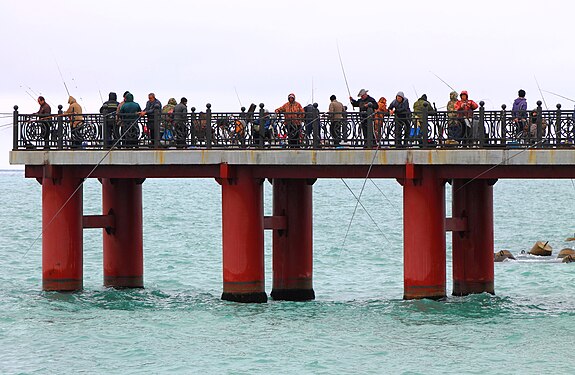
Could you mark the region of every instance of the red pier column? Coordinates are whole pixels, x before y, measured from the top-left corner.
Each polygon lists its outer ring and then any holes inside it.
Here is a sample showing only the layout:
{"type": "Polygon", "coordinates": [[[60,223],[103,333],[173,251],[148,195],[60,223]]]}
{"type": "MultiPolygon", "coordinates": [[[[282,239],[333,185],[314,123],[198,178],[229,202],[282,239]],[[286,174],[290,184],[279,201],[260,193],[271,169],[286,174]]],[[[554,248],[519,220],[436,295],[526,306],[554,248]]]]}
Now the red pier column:
{"type": "Polygon", "coordinates": [[[82,179],[73,177],[68,169],[63,168],[46,167],[42,181],[42,258],[43,290],[50,291],[72,291],[81,290],[83,286],[83,200],[82,179]]]}
{"type": "Polygon", "coordinates": [[[313,243],[312,185],[315,180],[299,179],[273,179],[273,216],[286,216],[286,229],[273,230],[273,285],[271,297],[276,300],[302,301],[315,299],[315,295],[312,283],[313,243]]]}
{"type": "Polygon", "coordinates": [[[267,301],[264,278],[264,227],[263,204],[263,180],[254,178],[248,167],[238,167],[233,170],[234,174],[219,180],[222,186],[223,276],[223,290],[222,299],[236,302],[259,303],[267,301]]]}
{"type": "Polygon", "coordinates": [[[125,288],[143,288],[143,247],[142,192],[142,179],[114,179],[102,178],[103,214],[114,216],[114,227],[103,229],[103,253],[104,285],[108,287],[125,288]]]}
{"type": "Polygon", "coordinates": [[[467,230],[452,233],[453,251],[453,295],[459,296],[485,292],[494,294],[494,263],[493,259],[494,247],[493,208],[493,181],[480,179],[472,180],[463,180],[459,179],[453,181],[452,217],[467,218],[467,230]]]}
{"type": "Polygon", "coordinates": [[[422,168],[415,174],[413,165],[408,166],[408,176],[403,183],[404,197],[404,299],[415,299],[424,298],[439,299],[446,296],[446,262],[445,217],[445,194],[444,181],[437,177],[432,168],[422,168]]]}

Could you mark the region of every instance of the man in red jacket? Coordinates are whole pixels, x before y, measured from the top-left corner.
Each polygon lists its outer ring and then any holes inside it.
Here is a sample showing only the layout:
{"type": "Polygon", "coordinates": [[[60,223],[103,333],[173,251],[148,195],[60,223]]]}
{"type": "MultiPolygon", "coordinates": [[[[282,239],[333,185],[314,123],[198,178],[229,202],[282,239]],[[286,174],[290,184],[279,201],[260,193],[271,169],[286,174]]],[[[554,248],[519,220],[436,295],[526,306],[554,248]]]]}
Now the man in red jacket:
{"type": "Polygon", "coordinates": [[[480,107],[474,101],[469,99],[468,92],[464,90],[460,94],[460,99],[455,104],[455,109],[458,113],[459,120],[460,120],[463,131],[463,139],[469,139],[472,134],[472,127],[473,111],[480,107]]]}

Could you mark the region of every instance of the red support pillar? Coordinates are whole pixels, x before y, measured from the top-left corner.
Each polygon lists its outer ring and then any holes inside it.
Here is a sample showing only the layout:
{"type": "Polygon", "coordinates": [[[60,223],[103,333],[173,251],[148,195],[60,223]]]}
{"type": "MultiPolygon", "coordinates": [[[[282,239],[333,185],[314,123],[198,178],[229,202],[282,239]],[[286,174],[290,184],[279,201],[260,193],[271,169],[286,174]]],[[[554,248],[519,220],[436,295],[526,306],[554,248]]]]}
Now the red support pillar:
{"type": "Polygon", "coordinates": [[[265,292],[264,271],[264,226],[263,203],[263,180],[254,178],[248,167],[237,167],[233,176],[226,166],[226,171],[230,173],[228,178],[218,179],[222,186],[223,275],[223,293],[221,298],[225,300],[250,303],[267,302],[267,296],[265,292]]]}
{"type": "Polygon", "coordinates": [[[82,179],[73,177],[68,169],[57,169],[52,167],[45,169],[42,181],[42,258],[43,290],[50,291],[72,291],[81,290],[83,286],[83,202],[82,179]]]}
{"type": "Polygon", "coordinates": [[[283,300],[296,301],[311,300],[315,298],[312,282],[313,248],[313,234],[312,185],[315,180],[299,179],[273,179],[273,215],[286,217],[286,229],[273,230],[273,285],[271,297],[276,300],[283,300]]]}
{"type": "Polygon", "coordinates": [[[467,230],[452,233],[453,251],[453,294],[458,296],[485,292],[494,294],[494,263],[493,259],[494,247],[493,208],[493,181],[480,179],[472,180],[463,180],[459,179],[453,181],[452,217],[467,218],[467,230]]]}
{"type": "Polygon", "coordinates": [[[142,179],[116,179],[102,178],[103,215],[112,215],[114,219],[114,227],[103,229],[103,251],[104,285],[108,287],[125,288],[143,288],[143,258],[142,179]]]}
{"type": "Polygon", "coordinates": [[[444,181],[437,177],[432,168],[424,168],[416,171],[413,166],[408,166],[406,173],[408,177],[403,181],[404,198],[404,299],[413,299],[424,298],[439,299],[446,296],[446,262],[445,217],[445,196],[444,181]]]}

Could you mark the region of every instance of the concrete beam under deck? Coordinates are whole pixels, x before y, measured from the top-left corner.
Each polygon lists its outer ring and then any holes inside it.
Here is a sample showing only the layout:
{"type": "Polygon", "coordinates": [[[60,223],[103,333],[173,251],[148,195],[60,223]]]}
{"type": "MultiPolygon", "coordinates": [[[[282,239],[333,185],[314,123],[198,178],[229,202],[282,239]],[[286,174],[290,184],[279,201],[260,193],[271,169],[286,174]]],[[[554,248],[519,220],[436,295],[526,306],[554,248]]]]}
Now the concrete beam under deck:
{"type": "Polygon", "coordinates": [[[575,178],[575,149],[519,149],[515,150],[485,149],[460,149],[452,150],[426,149],[332,150],[211,150],[120,150],[109,152],[96,150],[82,151],[10,151],[10,161],[11,165],[26,165],[27,177],[36,177],[43,166],[75,167],[79,176],[86,176],[96,164],[100,165],[90,177],[220,177],[219,164],[227,164],[232,168],[239,165],[254,167],[254,176],[272,178],[286,177],[291,178],[365,178],[371,163],[370,178],[406,178],[406,165],[417,166],[412,172],[416,173],[419,166],[437,166],[441,178],[484,178],[575,178]]]}

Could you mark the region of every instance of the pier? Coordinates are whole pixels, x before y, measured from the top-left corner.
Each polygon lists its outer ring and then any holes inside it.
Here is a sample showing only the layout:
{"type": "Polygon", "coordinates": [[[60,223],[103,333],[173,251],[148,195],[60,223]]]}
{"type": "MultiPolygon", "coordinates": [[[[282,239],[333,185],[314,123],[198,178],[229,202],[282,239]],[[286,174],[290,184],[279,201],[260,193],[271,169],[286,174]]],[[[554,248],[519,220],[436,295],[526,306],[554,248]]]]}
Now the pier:
{"type": "Polygon", "coordinates": [[[208,104],[204,112],[191,111],[182,123],[176,124],[165,114],[157,113],[152,122],[142,117],[130,124],[107,124],[110,120],[99,114],[83,114],[81,126],[71,129],[74,120],[63,116],[44,119],[14,111],[13,148],[10,154],[11,165],[25,165],[25,177],[37,179],[42,188],[42,258],[43,290],[73,291],[82,289],[83,228],[103,228],[103,282],[105,286],[121,288],[144,288],[142,186],[148,178],[213,178],[221,187],[222,211],[222,239],[223,299],[240,302],[266,302],[267,298],[264,282],[264,230],[273,230],[273,281],[271,297],[278,300],[310,300],[316,298],[313,286],[313,184],[319,178],[392,178],[403,186],[404,264],[404,299],[446,297],[446,232],[451,232],[453,253],[453,294],[494,293],[493,236],[493,186],[500,178],[575,178],[574,124],[572,114],[561,110],[543,111],[540,103],[533,121],[535,133],[518,134],[513,120],[503,105],[501,111],[486,111],[482,103],[471,124],[471,136],[461,139],[450,139],[448,129],[454,118],[446,112],[414,114],[409,123],[422,123],[420,137],[410,137],[393,115],[384,116],[379,123],[371,108],[366,117],[354,112],[344,113],[344,120],[335,131],[329,115],[314,109],[301,120],[295,141],[290,142],[284,117],[267,114],[262,106],[253,112],[215,113],[208,104]],[[85,178],[98,178],[102,186],[102,215],[83,215],[82,184],[85,178]],[[273,186],[273,212],[270,217],[263,214],[263,184],[267,179],[273,186]],[[445,217],[445,186],[452,183],[452,217],[445,217]],[[147,136],[148,126],[155,127],[154,138],[147,136]],[[270,132],[263,125],[269,118],[270,132]]]}

